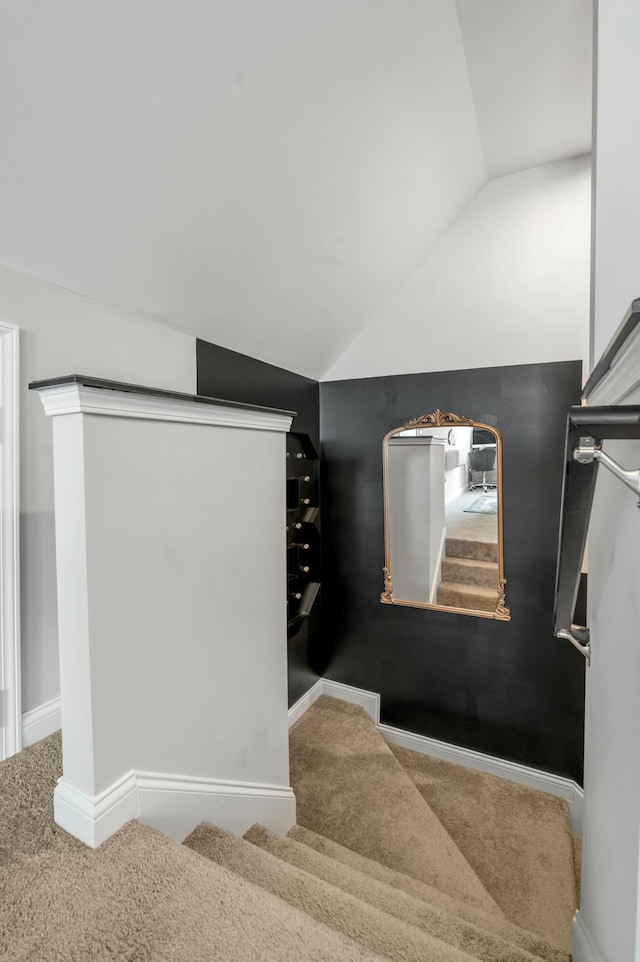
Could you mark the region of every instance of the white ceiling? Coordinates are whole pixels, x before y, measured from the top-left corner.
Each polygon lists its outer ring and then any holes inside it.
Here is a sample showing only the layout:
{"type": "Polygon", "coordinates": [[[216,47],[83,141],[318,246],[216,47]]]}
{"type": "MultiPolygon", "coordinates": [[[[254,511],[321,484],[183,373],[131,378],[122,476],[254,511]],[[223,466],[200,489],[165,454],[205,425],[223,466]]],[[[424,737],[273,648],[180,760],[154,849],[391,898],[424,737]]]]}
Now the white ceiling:
{"type": "Polygon", "coordinates": [[[456,0],[471,84],[489,175],[493,177],[589,152],[591,145],[591,98],[592,0],[456,0]]]}
{"type": "Polygon", "coordinates": [[[157,317],[192,334],[312,376],[320,376],[349,345],[490,176],[589,150],[590,2],[578,0],[432,0],[214,0],[5,0],[0,11],[0,129],[4,133],[0,190],[0,263],[124,308],[157,317]]]}

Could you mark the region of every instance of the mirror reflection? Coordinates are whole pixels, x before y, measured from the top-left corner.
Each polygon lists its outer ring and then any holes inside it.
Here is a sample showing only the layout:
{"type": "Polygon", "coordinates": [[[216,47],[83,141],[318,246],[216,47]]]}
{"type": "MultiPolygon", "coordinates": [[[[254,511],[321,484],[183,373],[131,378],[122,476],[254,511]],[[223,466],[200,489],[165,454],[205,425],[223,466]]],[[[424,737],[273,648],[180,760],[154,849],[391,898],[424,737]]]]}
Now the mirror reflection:
{"type": "Polygon", "coordinates": [[[385,603],[437,608],[508,621],[510,616],[505,604],[502,543],[501,438],[495,428],[455,415],[435,411],[389,433],[383,443],[385,510],[385,583],[381,600],[385,603]]]}

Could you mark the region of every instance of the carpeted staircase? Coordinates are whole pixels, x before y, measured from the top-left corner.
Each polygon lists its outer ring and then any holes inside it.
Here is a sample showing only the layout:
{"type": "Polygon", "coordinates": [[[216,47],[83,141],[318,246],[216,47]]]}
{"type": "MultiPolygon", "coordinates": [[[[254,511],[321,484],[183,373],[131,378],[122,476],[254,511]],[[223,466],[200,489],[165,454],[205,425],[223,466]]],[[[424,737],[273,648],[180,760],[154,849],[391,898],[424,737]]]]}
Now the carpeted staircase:
{"type": "Polygon", "coordinates": [[[570,924],[577,900],[573,841],[569,831],[566,802],[493,777],[388,745],[361,707],[322,696],[291,729],[291,779],[297,798],[298,824],[283,838],[255,825],[241,839],[208,824],[199,825],[182,846],[134,821],[93,852],[54,825],[51,796],[60,770],[60,736],[54,736],[0,765],[0,958],[16,962],[184,960],[270,960],[437,962],[568,962],[570,924]]]}
{"type": "Polygon", "coordinates": [[[499,579],[498,548],[497,542],[473,540],[462,538],[447,538],[445,542],[445,555],[442,562],[441,575],[442,579],[437,590],[437,604],[442,605],[484,611],[495,611],[499,593],[497,585],[499,579]]]}

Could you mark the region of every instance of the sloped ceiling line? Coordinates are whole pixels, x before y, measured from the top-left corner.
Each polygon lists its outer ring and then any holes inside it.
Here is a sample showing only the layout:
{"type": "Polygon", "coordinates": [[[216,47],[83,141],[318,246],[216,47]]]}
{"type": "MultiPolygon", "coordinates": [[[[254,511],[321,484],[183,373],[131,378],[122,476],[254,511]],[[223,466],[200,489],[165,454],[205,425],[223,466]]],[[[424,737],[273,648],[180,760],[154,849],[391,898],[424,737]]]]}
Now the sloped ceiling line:
{"type": "Polygon", "coordinates": [[[190,0],[121,0],[89,5],[79,0],[11,2],[0,13],[0,86],[12,94],[0,100],[0,118],[5,146],[0,193],[0,263],[121,308],[160,319],[183,331],[316,378],[343,353],[488,179],[508,167],[542,162],[520,130],[542,119],[536,95],[543,70],[546,89],[563,88],[545,146],[550,152],[567,151],[580,139],[572,126],[584,66],[585,0],[457,0],[353,0],[271,0],[190,0]],[[519,86],[509,101],[483,57],[520,65],[519,86]],[[571,43],[578,51],[562,59],[571,43]],[[549,27],[531,30],[532,21],[549,27]]]}

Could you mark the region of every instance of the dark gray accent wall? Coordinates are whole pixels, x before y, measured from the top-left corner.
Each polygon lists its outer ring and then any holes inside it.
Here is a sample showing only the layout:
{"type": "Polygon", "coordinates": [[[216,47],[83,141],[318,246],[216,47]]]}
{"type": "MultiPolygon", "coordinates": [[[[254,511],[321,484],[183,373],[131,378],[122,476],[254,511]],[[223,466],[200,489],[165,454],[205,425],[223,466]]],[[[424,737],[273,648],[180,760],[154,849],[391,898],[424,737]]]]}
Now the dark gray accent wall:
{"type": "Polygon", "coordinates": [[[237,352],[197,339],[196,343],[197,389],[198,394],[270,407],[296,411],[291,431],[309,434],[316,448],[319,449],[319,385],[317,381],[237,352]]]}
{"type": "Polygon", "coordinates": [[[563,468],[563,443],[568,407],[580,401],[582,364],[576,361],[328,382],[320,384],[323,536],[323,605],[326,675],[332,679],[381,693],[382,720],[388,724],[582,781],[584,698],[584,659],[568,644],[552,637],[555,568],[563,468]],[[384,557],[381,443],[386,431],[437,408],[495,424],[503,437],[505,566],[507,600],[513,619],[506,623],[468,616],[379,604],[384,557]]]}
{"type": "MultiPolygon", "coordinates": [[[[199,339],[196,343],[197,394],[247,403],[296,411],[291,431],[309,434],[316,448],[319,449],[319,387],[318,382],[259,360],[199,339]]],[[[321,599],[318,598],[311,615],[295,636],[288,641],[289,706],[293,704],[315,681],[323,664],[321,646],[321,599]]],[[[283,516],[283,544],[286,520],[283,516]]]]}

